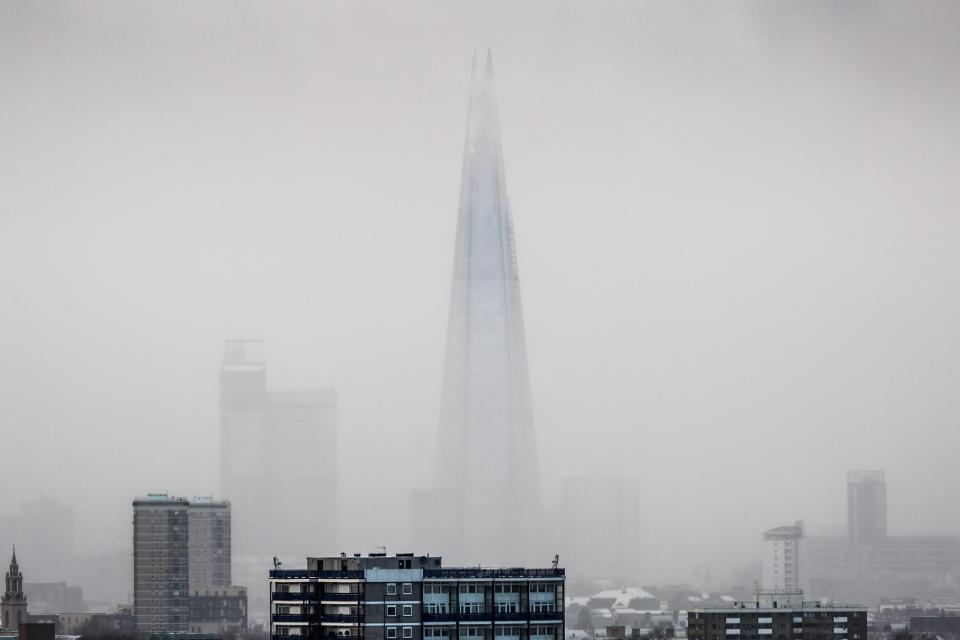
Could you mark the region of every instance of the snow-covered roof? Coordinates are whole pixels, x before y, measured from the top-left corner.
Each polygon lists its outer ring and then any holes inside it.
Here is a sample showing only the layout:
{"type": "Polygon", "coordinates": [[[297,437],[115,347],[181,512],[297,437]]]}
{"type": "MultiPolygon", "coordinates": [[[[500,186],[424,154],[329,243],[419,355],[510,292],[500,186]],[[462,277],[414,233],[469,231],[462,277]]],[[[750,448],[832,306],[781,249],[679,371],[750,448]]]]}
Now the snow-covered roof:
{"type": "Polygon", "coordinates": [[[655,598],[652,594],[639,587],[630,587],[618,590],[614,589],[606,590],[600,592],[592,596],[592,599],[611,599],[615,601],[611,606],[612,609],[617,609],[628,608],[632,600],[636,598],[655,598]]]}

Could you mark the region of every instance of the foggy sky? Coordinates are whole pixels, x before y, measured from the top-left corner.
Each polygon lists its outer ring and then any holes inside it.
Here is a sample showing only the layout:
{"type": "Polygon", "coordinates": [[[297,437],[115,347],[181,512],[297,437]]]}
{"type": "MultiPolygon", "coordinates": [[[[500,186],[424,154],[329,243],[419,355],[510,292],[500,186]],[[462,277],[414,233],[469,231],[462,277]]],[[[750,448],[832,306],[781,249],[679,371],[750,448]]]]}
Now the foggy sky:
{"type": "Polygon", "coordinates": [[[262,338],[270,387],[336,385],[340,400],[341,540],[345,552],[409,546],[395,522],[414,486],[427,486],[432,473],[471,54],[490,46],[494,52],[507,179],[515,223],[537,432],[547,500],[557,501],[562,476],[614,469],[641,477],[643,567],[651,580],[681,577],[706,564],[719,574],[753,559],[761,530],[802,518],[814,534],[843,531],[846,469],[886,469],[891,533],[958,533],[960,382],[960,192],[960,7],[954,3],[471,2],[128,2],[60,3],[7,0],[0,4],[0,496],[5,511],[41,495],[75,503],[80,550],[130,545],[130,498],[156,490],[191,496],[218,492],[218,366],[224,338],[262,338]],[[360,494],[382,506],[380,512],[354,506],[360,494]]]}

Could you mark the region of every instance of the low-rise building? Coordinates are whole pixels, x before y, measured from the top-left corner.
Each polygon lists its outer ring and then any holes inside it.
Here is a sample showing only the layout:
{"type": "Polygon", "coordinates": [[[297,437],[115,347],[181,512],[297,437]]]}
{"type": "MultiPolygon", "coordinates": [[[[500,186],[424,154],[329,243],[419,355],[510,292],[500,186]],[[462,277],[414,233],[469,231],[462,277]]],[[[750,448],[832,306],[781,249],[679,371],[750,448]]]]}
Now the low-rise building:
{"type": "Polygon", "coordinates": [[[212,634],[221,635],[226,633],[242,635],[247,629],[247,588],[232,586],[196,590],[191,592],[190,597],[189,625],[191,633],[212,634]]]}
{"type": "Polygon", "coordinates": [[[692,609],[687,612],[687,638],[691,640],[867,640],[867,608],[857,605],[824,604],[819,601],[804,601],[802,591],[796,590],[770,590],[757,593],[753,602],[735,602],[732,606],[692,609]]]}

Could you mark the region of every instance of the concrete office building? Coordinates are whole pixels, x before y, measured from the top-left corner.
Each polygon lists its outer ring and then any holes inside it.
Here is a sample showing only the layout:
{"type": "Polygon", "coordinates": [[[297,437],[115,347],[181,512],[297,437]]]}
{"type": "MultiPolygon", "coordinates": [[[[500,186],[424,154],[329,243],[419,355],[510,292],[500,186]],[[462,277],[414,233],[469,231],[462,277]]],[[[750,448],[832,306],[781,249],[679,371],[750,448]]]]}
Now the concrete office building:
{"type": "Polygon", "coordinates": [[[761,584],[765,589],[796,590],[800,588],[799,565],[799,555],[800,540],[803,535],[803,524],[800,520],[793,525],[778,527],[767,531],[762,534],[762,573],[761,584]]]}
{"type": "Polygon", "coordinates": [[[867,608],[859,605],[824,605],[817,601],[804,601],[802,592],[797,590],[765,590],[757,593],[753,601],[735,602],[730,606],[694,608],[687,611],[687,640],[800,640],[867,640],[867,608]]]}
{"type": "Polygon", "coordinates": [[[291,556],[303,557],[313,545],[335,546],[337,513],[337,398],[334,389],[322,388],[300,391],[268,391],[266,365],[258,353],[258,341],[235,340],[227,342],[220,373],[220,406],[221,440],[220,448],[221,494],[231,500],[235,532],[234,555],[244,557],[248,565],[257,570],[282,550],[291,556]],[[279,519],[287,524],[283,527],[272,526],[279,519]],[[303,504],[311,504],[310,510],[301,508],[303,504]]]}
{"type": "Polygon", "coordinates": [[[272,637],[305,637],[315,639],[334,637],[360,637],[370,640],[420,640],[424,637],[451,640],[562,640],[564,636],[563,614],[565,574],[561,568],[537,569],[511,568],[498,569],[442,567],[441,557],[371,554],[367,556],[308,558],[306,570],[271,570],[270,577],[272,637]]]}
{"type": "Polygon", "coordinates": [[[270,526],[266,531],[267,550],[273,555],[281,551],[303,558],[318,544],[335,548],[337,536],[337,492],[338,488],[337,443],[337,395],[331,387],[300,391],[268,391],[266,396],[265,421],[267,432],[264,442],[264,486],[269,489],[264,507],[265,522],[285,522],[283,527],[270,526]]]}
{"type": "Polygon", "coordinates": [[[234,543],[234,551],[240,554],[252,553],[261,546],[255,535],[264,523],[261,494],[263,475],[264,408],[266,391],[266,365],[255,353],[258,341],[235,340],[227,342],[220,370],[220,495],[229,499],[234,507],[232,516],[237,534],[234,543]]]}
{"type": "Polygon", "coordinates": [[[43,583],[35,583],[25,582],[23,588],[25,594],[31,605],[31,609],[36,613],[82,612],[84,605],[83,592],[81,586],[69,585],[65,582],[43,583]]]}
{"type": "Polygon", "coordinates": [[[883,471],[875,470],[855,470],[848,472],[847,486],[848,528],[848,538],[851,546],[880,542],[887,537],[887,514],[886,485],[883,471]]]}

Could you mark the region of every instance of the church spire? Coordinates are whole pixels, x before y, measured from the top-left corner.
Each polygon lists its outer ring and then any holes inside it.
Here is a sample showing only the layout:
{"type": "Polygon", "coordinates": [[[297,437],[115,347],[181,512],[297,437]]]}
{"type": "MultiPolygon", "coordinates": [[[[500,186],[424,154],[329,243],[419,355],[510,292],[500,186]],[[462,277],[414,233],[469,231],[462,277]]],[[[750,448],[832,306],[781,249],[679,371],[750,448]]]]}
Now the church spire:
{"type": "Polygon", "coordinates": [[[19,569],[14,546],[9,569],[5,577],[5,592],[0,603],[0,617],[2,621],[1,627],[7,630],[13,630],[18,629],[19,625],[26,621],[27,607],[27,601],[23,591],[23,576],[19,569]]]}
{"type": "Polygon", "coordinates": [[[4,602],[7,602],[22,599],[23,595],[22,590],[23,578],[22,574],[19,570],[16,554],[15,545],[14,545],[8,573],[6,574],[5,587],[4,602]]]}

